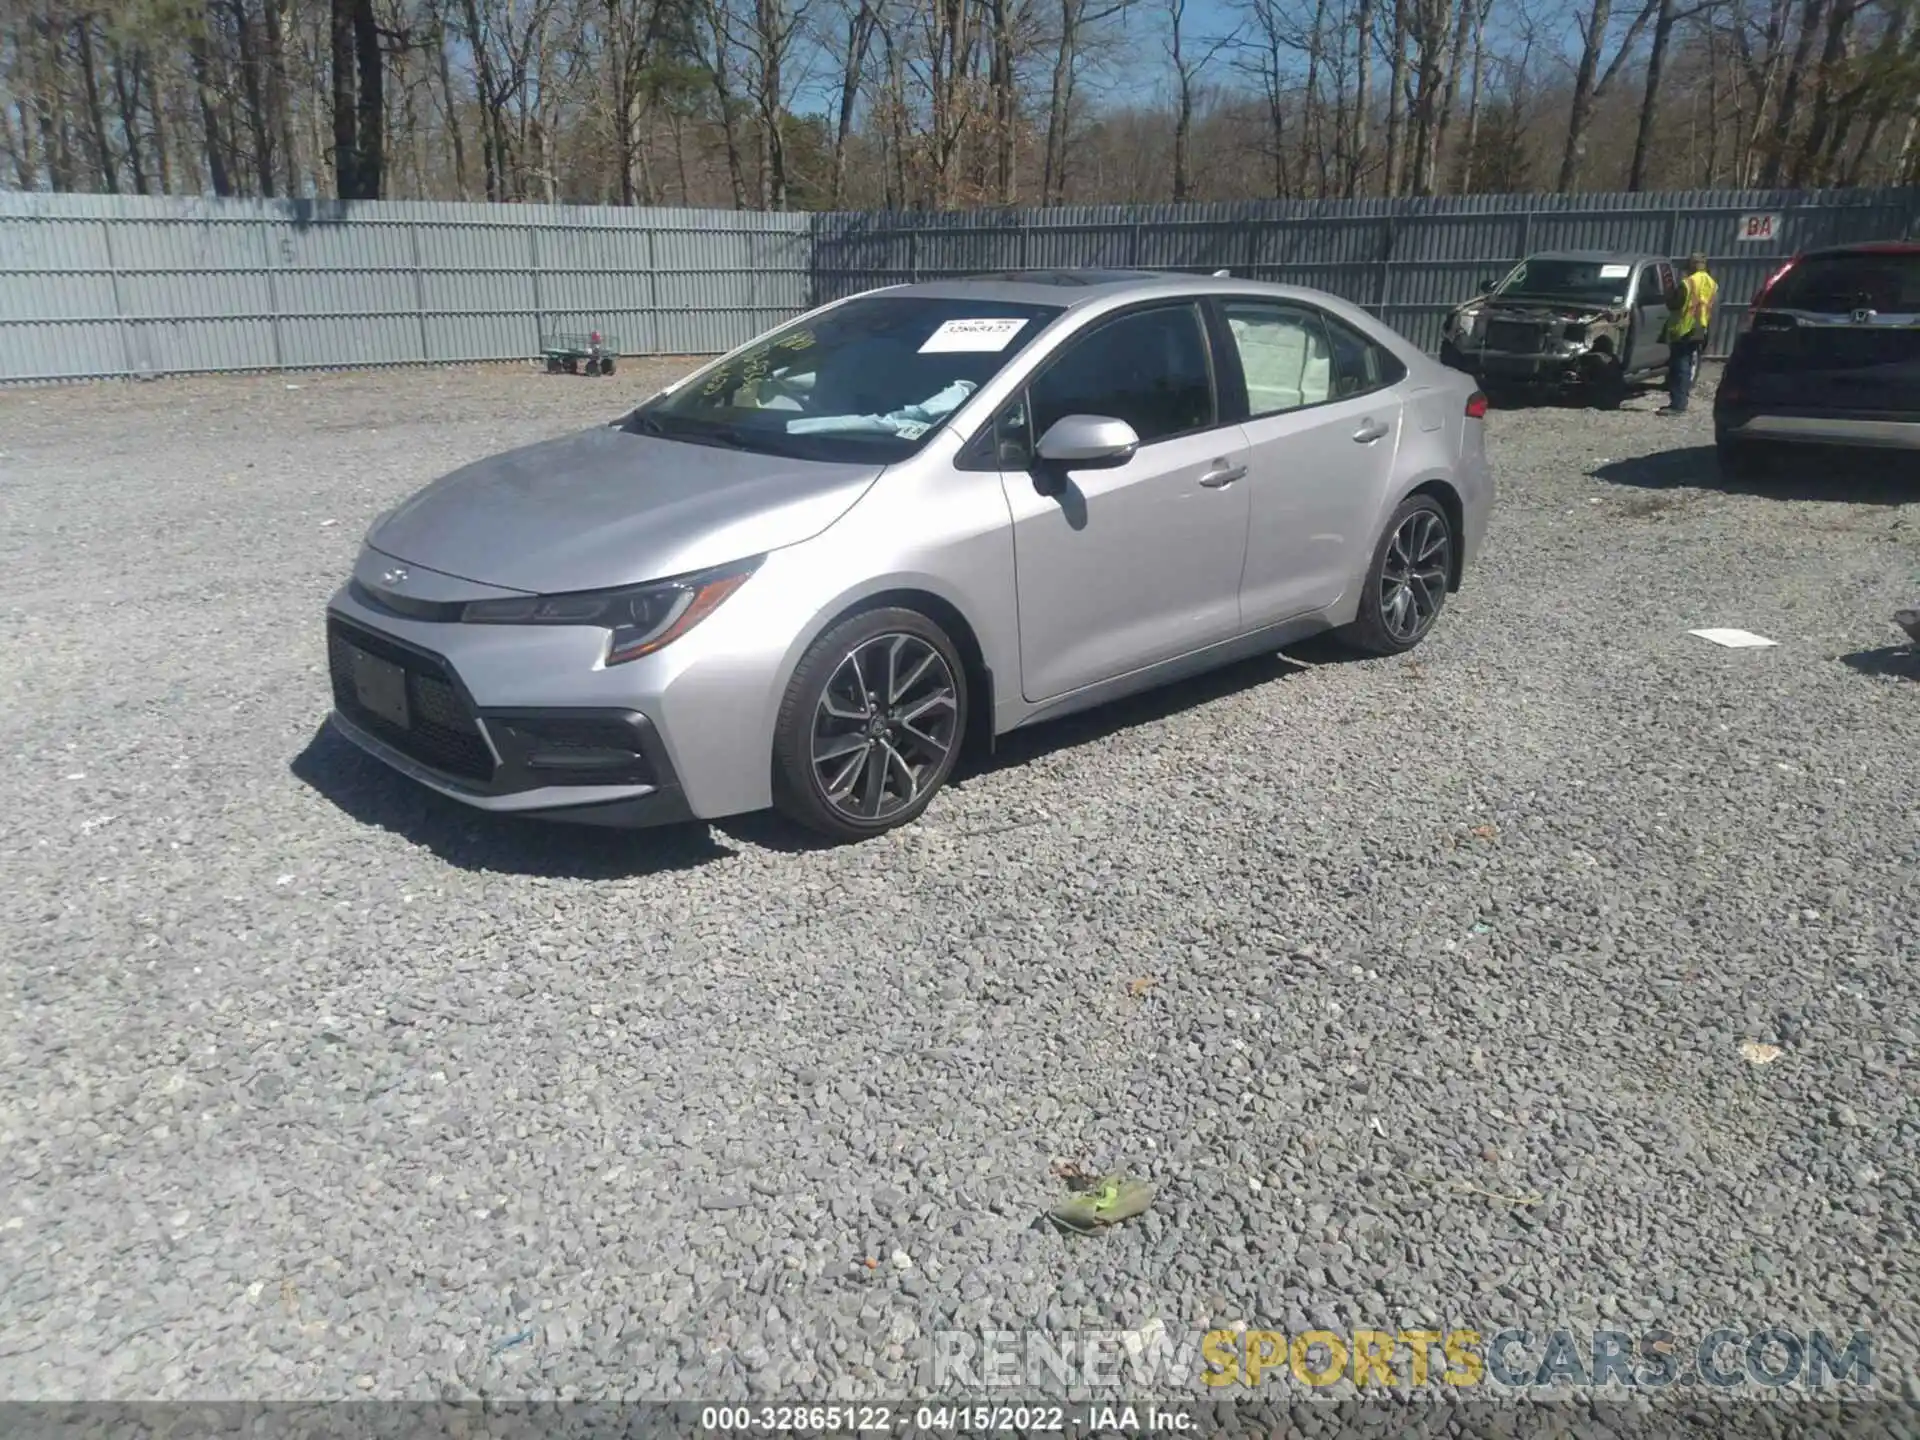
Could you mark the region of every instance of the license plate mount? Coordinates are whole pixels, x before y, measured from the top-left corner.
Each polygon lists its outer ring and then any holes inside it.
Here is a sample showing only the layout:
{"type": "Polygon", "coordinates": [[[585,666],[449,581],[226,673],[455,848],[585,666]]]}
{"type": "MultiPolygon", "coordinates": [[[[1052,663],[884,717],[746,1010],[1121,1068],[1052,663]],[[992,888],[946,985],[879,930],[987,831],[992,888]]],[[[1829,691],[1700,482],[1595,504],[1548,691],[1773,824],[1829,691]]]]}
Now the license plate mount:
{"type": "Polygon", "coordinates": [[[400,666],[356,648],[352,650],[353,674],[356,695],[360,704],[373,715],[400,729],[411,729],[405,670],[400,666]]]}

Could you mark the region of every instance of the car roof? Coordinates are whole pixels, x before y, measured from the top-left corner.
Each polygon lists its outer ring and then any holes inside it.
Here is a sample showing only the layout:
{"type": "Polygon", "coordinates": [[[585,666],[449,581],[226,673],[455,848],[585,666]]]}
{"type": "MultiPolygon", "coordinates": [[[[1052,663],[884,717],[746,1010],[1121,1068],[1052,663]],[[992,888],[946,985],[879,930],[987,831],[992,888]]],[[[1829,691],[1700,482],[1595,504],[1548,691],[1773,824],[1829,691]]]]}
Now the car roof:
{"type": "Polygon", "coordinates": [[[1832,257],[1851,255],[1895,255],[1920,253],[1920,241],[1900,241],[1891,240],[1858,242],[1821,247],[1802,252],[1800,258],[1832,257]]]}
{"type": "Polygon", "coordinates": [[[1592,249],[1565,249],[1536,252],[1527,258],[1534,259],[1563,260],[1586,262],[1616,262],[1625,261],[1633,263],[1648,261],[1660,263],[1671,263],[1671,257],[1651,253],[1626,250],[1592,249]]]}
{"type": "Polygon", "coordinates": [[[1124,296],[1145,298],[1228,293],[1251,294],[1302,300],[1324,305],[1329,300],[1349,304],[1323,291],[1206,272],[1087,268],[998,272],[929,279],[890,287],[878,292],[897,297],[917,296],[948,299],[976,299],[1053,306],[1071,309],[1124,296]]]}

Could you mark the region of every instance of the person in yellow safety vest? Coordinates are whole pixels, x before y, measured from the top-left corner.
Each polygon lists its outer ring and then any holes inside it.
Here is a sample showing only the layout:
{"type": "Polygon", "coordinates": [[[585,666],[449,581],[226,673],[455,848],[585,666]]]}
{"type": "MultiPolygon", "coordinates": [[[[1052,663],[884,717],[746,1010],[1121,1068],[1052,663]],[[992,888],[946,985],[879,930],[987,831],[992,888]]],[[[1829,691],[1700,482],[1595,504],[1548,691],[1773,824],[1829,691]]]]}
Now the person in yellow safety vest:
{"type": "Polygon", "coordinates": [[[1665,328],[1670,354],[1668,369],[1669,404],[1658,413],[1677,415],[1686,413],[1700,358],[1706,347],[1718,285],[1707,271],[1707,257],[1697,250],[1688,258],[1685,275],[1674,297],[1665,328]]]}

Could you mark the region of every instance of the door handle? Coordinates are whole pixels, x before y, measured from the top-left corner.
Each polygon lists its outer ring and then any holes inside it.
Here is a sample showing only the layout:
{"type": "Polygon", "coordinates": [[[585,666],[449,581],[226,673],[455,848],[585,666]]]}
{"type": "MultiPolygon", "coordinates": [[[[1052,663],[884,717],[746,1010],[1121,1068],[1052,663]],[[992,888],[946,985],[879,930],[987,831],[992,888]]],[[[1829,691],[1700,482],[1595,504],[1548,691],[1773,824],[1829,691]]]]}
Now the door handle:
{"type": "Polygon", "coordinates": [[[1200,476],[1199,484],[1206,488],[1223,488],[1244,477],[1248,471],[1245,465],[1226,466],[1223,462],[1215,462],[1215,468],[1200,476]]]}
{"type": "Polygon", "coordinates": [[[1354,434],[1352,438],[1358,443],[1370,443],[1387,435],[1390,427],[1383,423],[1369,419],[1354,434]]]}

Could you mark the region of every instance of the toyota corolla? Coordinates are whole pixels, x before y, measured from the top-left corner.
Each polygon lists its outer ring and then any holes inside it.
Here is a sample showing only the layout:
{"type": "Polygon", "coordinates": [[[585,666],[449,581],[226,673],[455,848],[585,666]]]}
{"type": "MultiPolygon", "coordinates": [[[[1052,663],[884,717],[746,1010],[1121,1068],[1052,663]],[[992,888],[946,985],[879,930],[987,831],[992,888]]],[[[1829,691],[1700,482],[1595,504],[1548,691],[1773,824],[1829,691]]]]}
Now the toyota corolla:
{"type": "Polygon", "coordinates": [[[1015,729],[1327,632],[1374,656],[1407,651],[1428,635],[1481,543],[1493,494],[1483,437],[1484,395],[1355,306],[1316,291],[1213,277],[1080,270],[894,286],[821,307],[694,372],[614,423],[463,466],[377,519],[327,618],[335,727],[356,745],[418,782],[476,808],[619,826],[717,818],[772,806],[826,836],[858,840],[915,819],[937,795],[962,752],[1015,729]]]}

